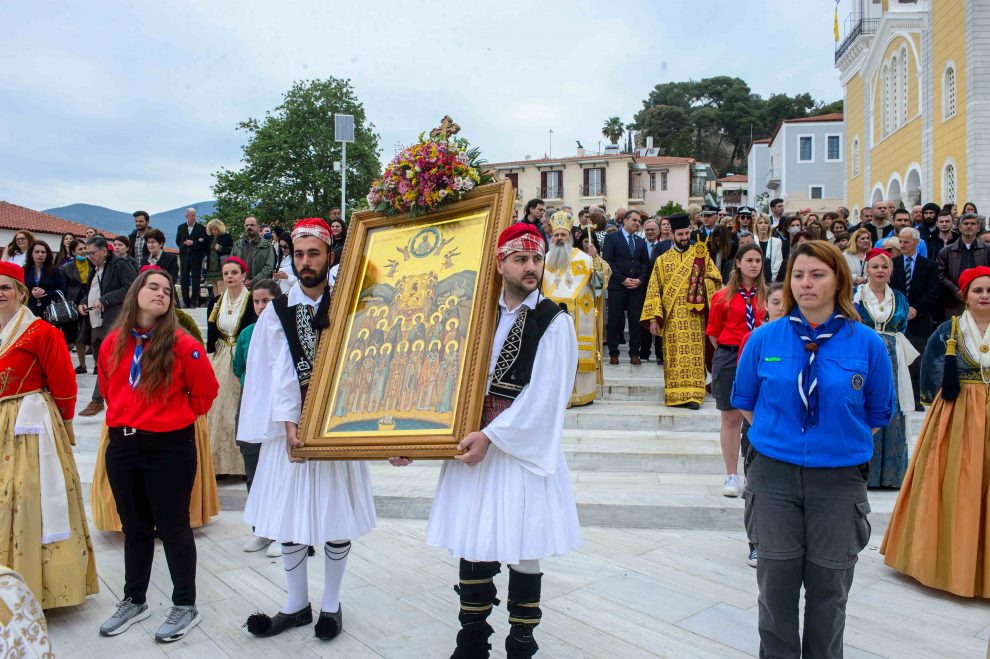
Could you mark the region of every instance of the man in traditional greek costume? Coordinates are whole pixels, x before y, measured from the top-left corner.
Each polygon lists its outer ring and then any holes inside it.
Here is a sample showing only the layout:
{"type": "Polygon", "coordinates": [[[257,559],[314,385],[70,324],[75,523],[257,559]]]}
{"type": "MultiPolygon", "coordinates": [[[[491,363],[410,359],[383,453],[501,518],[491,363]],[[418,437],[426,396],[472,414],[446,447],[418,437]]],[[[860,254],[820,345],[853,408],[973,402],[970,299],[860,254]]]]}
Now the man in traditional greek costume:
{"type": "Polygon", "coordinates": [[[704,400],[706,372],[705,363],[707,308],[709,310],[712,296],[722,285],[720,272],[711,259],[705,240],[691,244],[689,216],[685,214],[676,214],[669,217],[673,238],[673,247],[655,260],[640,321],[655,335],[663,336],[665,404],[669,406],[682,406],[696,410],[704,400]]]}
{"type": "MultiPolygon", "coordinates": [[[[566,553],[580,544],[580,530],[567,467],[560,445],[565,409],[572,390],[577,360],[577,344],[572,319],[555,303],[541,296],[539,288],[545,247],[541,234],[531,225],[516,222],[499,236],[497,258],[503,285],[489,368],[489,381],[480,430],[468,434],[458,445],[465,452],[443,465],[427,530],[427,543],[445,548],[460,559],[458,592],[461,602],[455,659],[488,658],[492,628],[486,621],[497,601],[493,578],[506,562],[509,572],[507,604],[510,628],[505,644],[507,658],[529,658],[539,649],[532,633],[541,620],[540,600],[541,584],[539,558],[566,553]]],[[[392,464],[408,464],[408,460],[393,457],[392,464]]]]}
{"type": "Polygon", "coordinates": [[[299,220],[292,232],[294,272],[299,279],[286,296],[274,300],[259,317],[249,349],[238,433],[239,441],[262,443],[258,467],[244,512],[245,521],[255,527],[255,534],[281,542],[287,586],[287,602],[273,618],[259,612],[249,617],[246,626],[255,636],[274,636],[289,628],[312,624],[313,616],[308,595],[306,559],[310,546],[321,548],[325,556],[325,582],[323,600],[314,635],[323,640],[330,640],[342,632],[342,613],[339,596],[351,539],[368,533],[376,522],[368,463],[351,461],[300,461],[285,454],[303,443],[296,437],[303,401],[307,392],[317,352],[319,333],[327,325],[331,285],[328,281],[330,250],[330,229],[322,219],[299,220]]]}
{"type": "Polygon", "coordinates": [[[574,246],[571,232],[573,221],[569,212],[559,211],[550,218],[551,230],[550,245],[546,258],[542,289],[544,295],[567,310],[573,319],[578,341],[578,363],[574,386],[568,406],[580,406],[589,404],[595,401],[601,360],[602,335],[601,330],[602,311],[599,307],[600,298],[596,297],[596,291],[601,289],[610,274],[609,266],[599,257],[593,258],[574,246]]]}

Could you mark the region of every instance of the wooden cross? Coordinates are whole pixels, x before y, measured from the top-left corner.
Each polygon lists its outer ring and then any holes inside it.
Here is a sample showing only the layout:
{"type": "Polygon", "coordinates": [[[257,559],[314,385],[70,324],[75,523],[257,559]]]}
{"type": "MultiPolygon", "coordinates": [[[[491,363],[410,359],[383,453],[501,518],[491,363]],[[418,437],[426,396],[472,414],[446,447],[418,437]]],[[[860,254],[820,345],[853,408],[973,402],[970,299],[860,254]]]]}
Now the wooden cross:
{"type": "Polygon", "coordinates": [[[449,115],[445,115],[441,121],[439,127],[431,131],[430,137],[434,139],[448,140],[449,136],[457,134],[460,130],[460,126],[454,122],[449,115]]]}

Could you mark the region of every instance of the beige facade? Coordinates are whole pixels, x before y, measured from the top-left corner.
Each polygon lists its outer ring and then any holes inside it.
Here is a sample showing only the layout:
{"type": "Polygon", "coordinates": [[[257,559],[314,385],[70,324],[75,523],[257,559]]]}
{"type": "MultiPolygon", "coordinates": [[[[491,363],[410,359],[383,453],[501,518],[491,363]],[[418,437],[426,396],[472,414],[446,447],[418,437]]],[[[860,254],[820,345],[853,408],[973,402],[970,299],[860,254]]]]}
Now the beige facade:
{"type": "MultiPolygon", "coordinates": [[[[499,180],[512,180],[515,190],[516,209],[521,212],[527,201],[534,198],[543,199],[548,207],[569,206],[576,211],[590,205],[602,206],[609,214],[619,207],[641,210],[651,215],[672,200],[685,208],[692,200],[692,178],[699,176],[710,176],[711,168],[706,165],[699,170],[694,160],[690,158],[659,156],[648,157],[631,154],[588,155],[579,150],[578,155],[563,158],[526,160],[490,164],[499,180]]],[[[693,187],[705,189],[707,180],[693,187]]]]}

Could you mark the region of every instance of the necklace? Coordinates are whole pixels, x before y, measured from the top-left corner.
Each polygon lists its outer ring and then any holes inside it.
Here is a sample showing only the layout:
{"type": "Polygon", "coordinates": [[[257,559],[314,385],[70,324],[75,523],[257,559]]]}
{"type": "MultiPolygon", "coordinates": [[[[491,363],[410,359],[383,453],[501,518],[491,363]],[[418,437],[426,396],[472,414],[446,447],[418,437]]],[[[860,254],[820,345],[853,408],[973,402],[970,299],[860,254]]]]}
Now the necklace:
{"type": "Polygon", "coordinates": [[[960,318],[960,329],[963,336],[965,347],[973,359],[979,365],[981,378],[984,384],[990,385],[990,326],[986,332],[981,333],[977,324],[970,313],[966,310],[960,318]]]}
{"type": "MultiPolygon", "coordinates": [[[[16,337],[19,328],[26,314],[22,313],[20,309],[16,315],[16,320],[8,336],[12,337],[16,337]]],[[[3,331],[8,326],[5,325],[0,328],[0,338],[6,333],[3,331]]],[[[2,339],[0,339],[0,352],[3,352],[2,339]]]]}
{"type": "Polygon", "coordinates": [[[227,315],[233,315],[235,308],[239,309],[242,301],[242,297],[247,289],[242,289],[241,293],[236,297],[238,298],[232,300],[229,295],[226,295],[224,301],[227,315]]]}

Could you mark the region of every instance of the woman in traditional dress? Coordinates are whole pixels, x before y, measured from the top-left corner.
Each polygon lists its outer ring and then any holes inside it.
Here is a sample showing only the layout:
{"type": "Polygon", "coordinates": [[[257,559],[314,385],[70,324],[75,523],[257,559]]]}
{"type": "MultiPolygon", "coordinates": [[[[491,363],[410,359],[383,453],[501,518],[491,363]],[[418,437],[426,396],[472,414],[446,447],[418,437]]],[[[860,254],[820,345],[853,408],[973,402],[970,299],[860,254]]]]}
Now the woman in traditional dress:
{"type": "Polygon", "coordinates": [[[941,324],[929,339],[921,364],[921,402],[931,405],[923,425],[881,548],[886,564],[927,586],[967,597],[990,598],[990,556],[986,542],[990,532],[987,491],[990,484],[990,444],[985,433],[990,425],[988,394],[990,387],[990,268],[983,266],[965,270],[959,277],[959,288],[965,293],[966,311],[941,324]]]}
{"type": "Polygon", "coordinates": [[[81,485],[70,446],[75,443],[72,427],[77,388],[69,354],[61,332],[33,315],[25,304],[28,297],[22,266],[0,261],[0,564],[18,571],[44,609],[82,604],[88,595],[99,592],[93,552],[81,495],[81,485]]]}
{"type": "MultiPolygon", "coordinates": [[[[209,523],[210,519],[220,513],[219,497],[212,462],[210,441],[206,416],[202,415],[195,420],[195,437],[197,461],[197,470],[190,499],[189,520],[191,528],[198,528],[209,523]]],[[[90,502],[94,527],[103,531],[122,532],[122,525],[107,474],[105,457],[109,439],[108,427],[104,423],[90,490],[90,502]]],[[[175,308],[176,320],[179,326],[200,343],[205,344],[202,335],[195,321],[183,310],[175,308]]],[[[156,269],[156,266],[143,266],[142,273],[147,269],[156,269]]]]}
{"type": "Polygon", "coordinates": [[[909,310],[909,303],[903,294],[890,288],[889,281],[893,267],[891,258],[884,250],[874,248],[869,251],[866,258],[867,283],[859,286],[853,299],[862,323],[874,329],[884,342],[889,356],[898,393],[891,422],[873,435],[874,451],[870,463],[868,487],[879,487],[900,488],[908,462],[904,409],[914,409],[913,391],[908,366],[919,355],[903,335],[907,325],[909,310]]]}
{"type": "Polygon", "coordinates": [[[206,412],[217,395],[217,382],[197,340],[176,325],[174,283],[160,268],[143,269],[126,293],[118,319],[103,343],[98,360],[99,386],[107,405],[106,418],[110,439],[105,452],[106,469],[124,531],[124,583],[122,600],[99,630],[102,636],[116,636],[151,614],[146,600],[152,569],[156,536],[161,539],[173,586],[172,605],[154,636],[159,643],[181,640],[201,620],[196,605],[196,545],[189,521],[190,500],[197,471],[195,419],[206,412]]]}
{"type": "Polygon", "coordinates": [[[208,316],[207,337],[207,350],[220,386],[219,394],[208,415],[209,433],[213,447],[212,452],[214,470],[217,475],[245,475],[244,461],[235,442],[237,413],[241,390],[239,378],[234,374],[232,365],[234,349],[238,336],[243,329],[257,321],[250,293],[245,286],[247,266],[239,257],[231,256],[224,260],[221,270],[225,289],[214,301],[208,316]]]}

